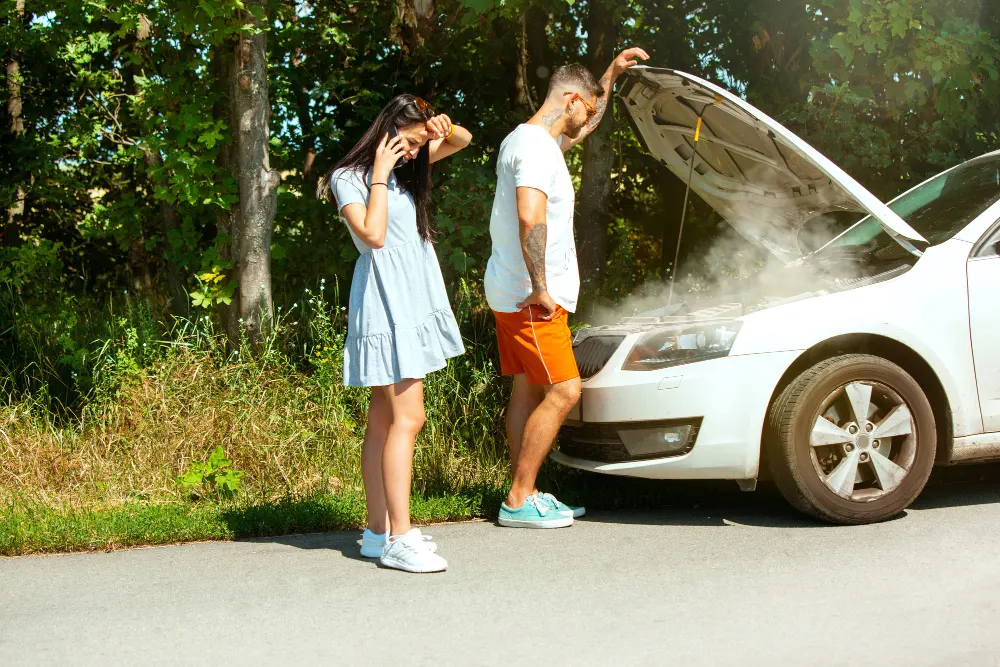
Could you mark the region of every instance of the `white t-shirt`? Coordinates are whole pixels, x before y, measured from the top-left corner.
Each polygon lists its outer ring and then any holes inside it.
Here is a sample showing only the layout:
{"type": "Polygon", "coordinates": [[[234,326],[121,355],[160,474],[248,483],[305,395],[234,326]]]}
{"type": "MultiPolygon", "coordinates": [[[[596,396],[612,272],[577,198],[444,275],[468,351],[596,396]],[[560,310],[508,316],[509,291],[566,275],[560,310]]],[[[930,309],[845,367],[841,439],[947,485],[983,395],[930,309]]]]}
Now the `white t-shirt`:
{"type": "Polygon", "coordinates": [[[575,311],[580,285],[573,226],[575,191],[559,144],[542,126],[522,124],[506,137],[500,148],[497,166],[497,184],[490,225],[492,252],[485,274],[485,293],[491,309],[497,312],[518,312],[517,305],[531,294],[532,286],[521,248],[516,197],[516,187],[531,187],[547,194],[546,216],[547,240],[545,257],[547,288],[554,301],[571,313],[575,311]]]}

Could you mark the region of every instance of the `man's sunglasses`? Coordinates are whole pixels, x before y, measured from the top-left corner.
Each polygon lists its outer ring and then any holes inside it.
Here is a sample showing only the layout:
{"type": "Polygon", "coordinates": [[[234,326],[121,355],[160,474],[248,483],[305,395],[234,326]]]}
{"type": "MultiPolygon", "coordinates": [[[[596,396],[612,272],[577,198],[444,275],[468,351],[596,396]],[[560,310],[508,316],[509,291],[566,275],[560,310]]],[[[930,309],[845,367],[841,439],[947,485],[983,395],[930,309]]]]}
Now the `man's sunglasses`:
{"type": "Polygon", "coordinates": [[[597,113],[597,109],[576,92],[565,92],[564,95],[572,95],[574,99],[578,99],[582,102],[585,107],[588,120],[594,117],[597,113]]]}

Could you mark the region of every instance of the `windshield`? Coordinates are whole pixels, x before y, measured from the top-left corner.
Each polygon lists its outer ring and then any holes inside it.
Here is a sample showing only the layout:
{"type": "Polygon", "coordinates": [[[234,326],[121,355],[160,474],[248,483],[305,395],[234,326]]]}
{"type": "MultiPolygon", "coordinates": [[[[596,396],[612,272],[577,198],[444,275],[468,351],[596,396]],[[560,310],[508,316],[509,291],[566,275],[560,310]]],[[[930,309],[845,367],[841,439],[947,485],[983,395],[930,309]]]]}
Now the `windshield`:
{"type": "MultiPolygon", "coordinates": [[[[947,241],[1000,198],[1000,155],[990,155],[972,160],[923,184],[892,201],[888,206],[923,236],[933,246],[947,241]]],[[[905,248],[900,247],[874,218],[868,215],[820,251],[860,251],[885,259],[901,257],[906,254],[905,248]]]]}

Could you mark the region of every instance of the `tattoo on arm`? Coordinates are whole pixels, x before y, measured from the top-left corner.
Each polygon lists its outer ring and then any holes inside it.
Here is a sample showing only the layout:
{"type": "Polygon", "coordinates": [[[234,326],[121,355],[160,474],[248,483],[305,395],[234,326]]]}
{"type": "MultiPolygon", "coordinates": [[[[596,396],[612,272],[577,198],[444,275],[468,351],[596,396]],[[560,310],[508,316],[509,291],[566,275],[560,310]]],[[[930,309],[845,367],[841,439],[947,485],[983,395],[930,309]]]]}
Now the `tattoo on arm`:
{"type": "Polygon", "coordinates": [[[606,93],[596,101],[595,108],[597,112],[588,122],[589,128],[596,128],[602,119],[608,104],[611,94],[610,86],[611,82],[608,74],[606,74],[599,80],[598,84],[606,93]]]}
{"type": "Polygon", "coordinates": [[[596,113],[588,122],[589,128],[596,128],[600,123],[606,110],[608,102],[607,95],[597,100],[595,105],[596,113]]]}
{"type": "Polygon", "coordinates": [[[522,249],[531,281],[533,291],[540,291],[547,290],[545,263],[545,253],[547,241],[547,223],[537,223],[526,234],[522,243],[522,249]]]}

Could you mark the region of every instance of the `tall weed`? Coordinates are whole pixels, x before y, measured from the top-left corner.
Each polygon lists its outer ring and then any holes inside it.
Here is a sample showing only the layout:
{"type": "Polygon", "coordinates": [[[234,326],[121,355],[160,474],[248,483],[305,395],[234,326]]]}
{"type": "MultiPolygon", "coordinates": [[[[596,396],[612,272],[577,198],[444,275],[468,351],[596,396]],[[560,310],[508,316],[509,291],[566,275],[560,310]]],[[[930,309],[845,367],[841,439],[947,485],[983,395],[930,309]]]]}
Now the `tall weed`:
{"type": "MultiPolygon", "coordinates": [[[[287,310],[278,313],[268,337],[253,352],[245,345],[232,349],[209,314],[193,320],[177,320],[171,328],[158,327],[147,309],[127,300],[106,308],[105,337],[90,348],[89,385],[79,409],[68,415],[53,412],[43,390],[21,391],[0,401],[0,497],[53,506],[104,507],[137,501],[189,501],[191,494],[176,482],[221,446],[234,469],[243,473],[236,500],[261,502],[322,492],[360,491],[360,455],[370,391],[343,387],[342,355],[347,323],[336,283],[329,289],[322,283],[287,310]]],[[[502,416],[504,384],[496,375],[492,321],[466,283],[459,281],[455,304],[468,352],[426,379],[425,392],[428,420],[416,446],[414,488],[418,493],[441,494],[501,485],[506,472],[502,416]]],[[[8,374],[0,383],[14,383],[8,374]]]]}

